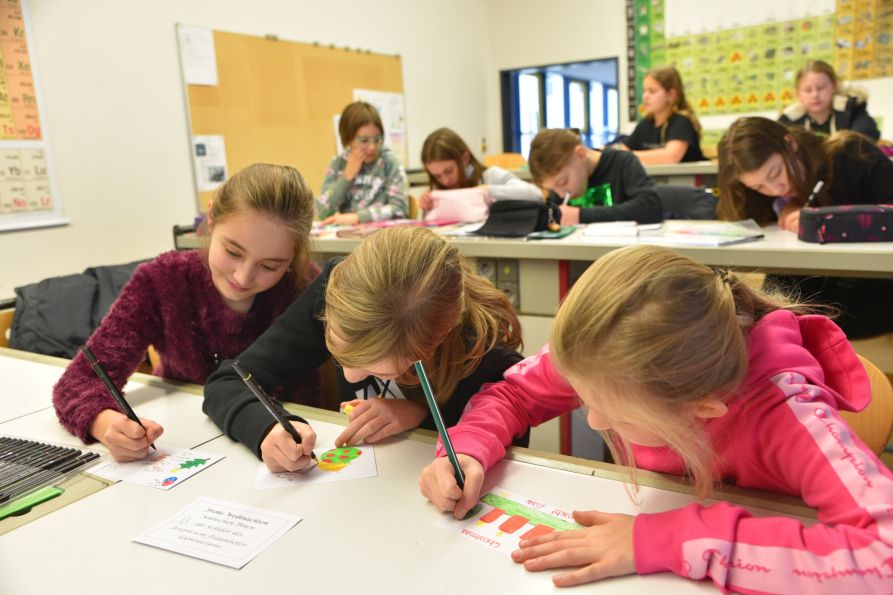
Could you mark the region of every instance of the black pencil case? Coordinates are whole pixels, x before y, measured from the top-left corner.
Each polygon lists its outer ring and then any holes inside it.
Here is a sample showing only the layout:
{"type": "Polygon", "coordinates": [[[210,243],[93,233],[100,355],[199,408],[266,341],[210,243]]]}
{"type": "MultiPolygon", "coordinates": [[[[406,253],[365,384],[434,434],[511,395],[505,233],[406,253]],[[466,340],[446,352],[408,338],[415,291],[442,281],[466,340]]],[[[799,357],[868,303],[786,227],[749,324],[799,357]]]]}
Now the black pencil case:
{"type": "Polygon", "coordinates": [[[476,231],[477,235],[504,237],[521,237],[536,231],[548,230],[550,221],[556,223],[560,222],[560,211],[558,207],[531,200],[501,200],[493,203],[490,207],[489,215],[483,226],[476,231]]]}
{"type": "Polygon", "coordinates": [[[800,240],[815,243],[848,242],[893,242],[893,205],[873,204],[871,205],[847,205],[812,208],[803,208],[800,212],[798,236],[800,240]]]}

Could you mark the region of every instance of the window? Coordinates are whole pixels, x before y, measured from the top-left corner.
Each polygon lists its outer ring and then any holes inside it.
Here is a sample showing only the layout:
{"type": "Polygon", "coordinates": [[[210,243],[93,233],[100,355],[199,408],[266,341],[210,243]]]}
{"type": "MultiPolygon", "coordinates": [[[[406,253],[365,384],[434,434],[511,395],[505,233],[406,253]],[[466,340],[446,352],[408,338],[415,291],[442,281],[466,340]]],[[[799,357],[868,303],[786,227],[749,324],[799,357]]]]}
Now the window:
{"type": "Polygon", "coordinates": [[[594,147],[603,145],[617,135],[619,123],[619,94],[617,89],[618,61],[615,57],[574,63],[525,68],[501,72],[503,124],[503,149],[507,152],[518,152],[527,157],[532,139],[541,128],[576,128],[580,130],[584,143],[594,147]]]}

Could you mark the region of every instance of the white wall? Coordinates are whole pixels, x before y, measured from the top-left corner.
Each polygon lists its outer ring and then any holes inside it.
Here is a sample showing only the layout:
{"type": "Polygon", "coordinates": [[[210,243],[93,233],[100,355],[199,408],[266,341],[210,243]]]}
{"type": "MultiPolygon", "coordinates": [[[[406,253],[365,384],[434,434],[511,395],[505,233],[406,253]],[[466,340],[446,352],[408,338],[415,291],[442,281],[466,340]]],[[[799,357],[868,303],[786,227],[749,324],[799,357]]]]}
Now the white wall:
{"type": "Polygon", "coordinates": [[[499,71],[523,67],[615,57],[619,58],[619,81],[621,125],[625,122],[626,103],[626,24],[624,0],[554,0],[547,2],[536,0],[488,0],[489,42],[488,68],[486,72],[487,91],[488,141],[490,152],[502,151],[502,133],[499,71]]]}
{"type": "Polygon", "coordinates": [[[174,26],[177,22],[248,34],[276,34],[282,39],[354,47],[402,55],[411,165],[417,165],[422,141],[429,131],[447,124],[469,140],[486,135],[487,75],[487,7],[476,0],[454,0],[444,3],[391,0],[368,2],[289,0],[218,1],[210,0],[30,0],[34,55],[45,103],[41,114],[55,159],[58,188],[70,226],[0,234],[0,297],[12,296],[14,287],[56,275],[79,272],[88,266],[152,257],[172,247],[171,225],[190,223],[195,213],[186,117],[174,26]],[[461,43],[451,43],[461,30],[461,43]]]}

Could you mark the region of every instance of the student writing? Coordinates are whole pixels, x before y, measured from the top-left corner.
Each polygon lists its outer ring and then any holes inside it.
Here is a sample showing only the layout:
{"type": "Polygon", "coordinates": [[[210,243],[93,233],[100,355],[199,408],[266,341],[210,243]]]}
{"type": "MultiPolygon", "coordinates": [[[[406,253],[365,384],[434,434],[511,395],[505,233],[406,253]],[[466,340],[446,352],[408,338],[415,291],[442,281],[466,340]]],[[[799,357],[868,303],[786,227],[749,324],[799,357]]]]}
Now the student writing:
{"type": "MultiPolygon", "coordinates": [[[[542,193],[535,185],[525,182],[509,171],[496,166],[484,167],[471,152],[464,140],[450,128],[440,128],[428,135],[422,147],[421,159],[429,178],[430,187],[435,190],[480,187],[486,192],[490,201],[508,199],[542,201],[543,197],[542,193]]],[[[429,210],[435,205],[429,190],[419,195],[419,206],[425,210],[429,210]]]]}
{"type": "MultiPolygon", "coordinates": [[[[868,138],[850,131],[842,131],[823,139],[801,129],[790,129],[768,118],[739,118],[724,134],[718,146],[720,198],[716,212],[721,219],[753,218],[762,225],[777,220],[779,227],[796,233],[799,227],[800,212],[819,179],[825,183],[812,206],[893,203],[893,163],[868,138]]],[[[828,303],[839,304],[844,310],[838,322],[850,338],[860,338],[893,330],[893,320],[889,315],[889,304],[893,294],[893,281],[881,279],[807,277],[781,279],[775,276],[777,282],[796,283],[802,293],[828,303]]]]}
{"type": "Polygon", "coordinates": [[[395,155],[384,144],[384,130],[378,111],[371,105],[364,102],[353,102],[345,108],[339,121],[339,135],[345,150],[332,160],[326,172],[321,193],[317,199],[317,213],[324,224],[354,224],[407,217],[408,212],[407,201],[408,184],[405,171],[395,155]]]}
{"type": "Polygon", "coordinates": [[[599,151],[584,146],[577,131],[569,129],[546,129],[539,132],[533,140],[529,156],[529,167],[534,181],[550,193],[549,201],[561,204],[561,224],[566,225],[603,221],[635,220],[640,223],[660,222],[663,218],[662,205],[653,180],[647,175],[638,159],[628,152],[611,150],[599,151]],[[564,197],[582,197],[593,194],[592,206],[577,206],[565,204],[564,197]]]}
{"type": "MultiPolygon", "coordinates": [[[[347,258],[328,261],[320,275],[274,325],[237,358],[264,388],[271,390],[302,384],[307,374],[332,356],[347,382],[358,383],[371,377],[396,381],[407,399],[376,398],[351,403],[350,422],[336,440],[337,444],[371,443],[418,426],[434,429],[412,363],[422,359],[448,424],[457,422],[468,399],[485,383],[500,379],[504,370],[519,361],[520,331],[518,320],[505,296],[482,277],[473,272],[454,247],[427,229],[410,227],[384,229],[366,239],[347,258]]],[[[272,471],[297,470],[308,465],[316,434],[300,417],[290,416],[302,437],[302,444],[296,444],[292,437],[270,417],[226,361],[207,381],[203,409],[228,435],[252,449],[272,471]]]]}
{"type": "Polygon", "coordinates": [[[643,79],[642,88],[642,105],[645,116],[637,125],[631,135],[625,138],[623,143],[611,147],[632,150],[643,164],[669,164],[682,162],[701,161],[705,159],[700,147],[700,124],[685,96],[683,82],[677,70],[673,66],[650,70],[643,79]]]}
{"type": "Polygon", "coordinates": [[[459,425],[449,432],[466,476],[464,494],[455,483],[449,462],[441,456],[424,470],[420,482],[424,494],[443,510],[452,510],[458,519],[476,502],[485,470],[501,458],[512,437],[530,426],[586,404],[589,424],[603,433],[618,462],[660,472],[690,475],[701,498],[708,495],[716,481],[797,496],[818,511],[818,523],[808,527],[793,518],[755,518],[739,506],[724,501],[632,516],[595,511],[574,513],[575,520],[586,528],[523,540],[512,558],[532,571],[563,567],[573,569],[554,576],[555,585],[566,586],[632,573],[672,572],[696,580],[708,578],[725,591],[807,593],[832,585],[835,592],[889,592],[892,584],[886,563],[893,551],[886,527],[893,518],[893,475],[845,424],[837,409],[862,410],[871,398],[868,377],[852,347],[834,323],[778,296],[752,290],[732,273],[714,270],[661,247],[642,245],[617,250],[597,260],[576,283],[559,310],[548,347],[506,372],[504,381],[487,387],[472,400],[459,425]]]}
{"type": "MultiPolygon", "coordinates": [[[[235,174],[221,187],[208,207],[209,244],[205,250],[169,252],[139,266],[87,343],[119,390],[146,357],[147,348],[152,344],[161,359],[153,373],[166,378],[202,384],[223,358],[233,357],[253,342],[287,307],[319,271],[308,261],[309,235],[313,214],[313,195],[300,173],[291,167],[255,163],[235,174]]],[[[68,430],[86,442],[97,440],[106,445],[114,459],[122,461],[142,459],[163,430],[155,420],[143,419],[146,430],[126,417],[82,354],[78,352],[54,388],[53,401],[59,420],[68,430]]]]}

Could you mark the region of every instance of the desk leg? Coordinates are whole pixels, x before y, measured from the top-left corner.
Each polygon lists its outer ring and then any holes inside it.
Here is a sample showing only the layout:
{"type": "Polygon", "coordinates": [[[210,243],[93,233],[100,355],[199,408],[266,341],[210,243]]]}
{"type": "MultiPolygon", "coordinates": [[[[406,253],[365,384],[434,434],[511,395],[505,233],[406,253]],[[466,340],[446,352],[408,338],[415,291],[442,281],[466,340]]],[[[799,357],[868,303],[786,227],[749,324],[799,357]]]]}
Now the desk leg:
{"type": "MultiPolygon", "coordinates": [[[[572,413],[565,413],[560,418],[560,453],[564,455],[572,455],[572,421],[571,417],[572,413]]],[[[570,262],[567,260],[562,260],[558,262],[559,268],[559,304],[565,297],[570,289],[570,262]]]]}

